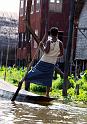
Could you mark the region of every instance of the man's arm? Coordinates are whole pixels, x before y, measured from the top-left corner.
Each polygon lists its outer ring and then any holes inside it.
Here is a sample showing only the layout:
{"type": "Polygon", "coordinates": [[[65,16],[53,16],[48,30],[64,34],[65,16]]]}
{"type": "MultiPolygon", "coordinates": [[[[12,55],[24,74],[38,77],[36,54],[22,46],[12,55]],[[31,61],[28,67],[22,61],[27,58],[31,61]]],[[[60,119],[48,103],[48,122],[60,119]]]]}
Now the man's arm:
{"type": "Polygon", "coordinates": [[[44,47],[46,43],[47,37],[47,32],[45,28],[45,33],[42,39],[39,44],[40,48],[44,51],[44,47]]]}
{"type": "Polygon", "coordinates": [[[46,53],[48,53],[50,49],[50,41],[46,41],[45,45],[43,42],[42,43],[41,41],[39,45],[42,50],[46,53]]]}
{"type": "Polygon", "coordinates": [[[44,47],[44,51],[45,53],[49,53],[50,49],[50,41],[47,41],[44,47]]]}
{"type": "Polygon", "coordinates": [[[63,44],[60,40],[59,44],[60,50],[60,54],[57,56],[60,57],[63,55],[64,51],[63,46],[63,44]]]}

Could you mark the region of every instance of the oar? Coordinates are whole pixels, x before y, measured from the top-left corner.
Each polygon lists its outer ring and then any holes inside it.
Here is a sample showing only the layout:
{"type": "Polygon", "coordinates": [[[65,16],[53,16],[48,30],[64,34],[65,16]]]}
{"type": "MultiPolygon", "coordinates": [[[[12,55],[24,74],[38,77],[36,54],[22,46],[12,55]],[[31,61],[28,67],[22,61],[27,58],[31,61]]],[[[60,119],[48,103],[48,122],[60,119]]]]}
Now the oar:
{"type": "MultiPolygon", "coordinates": [[[[35,58],[39,49],[39,48],[38,46],[37,51],[34,56],[30,64],[29,65],[28,69],[24,77],[21,81],[19,81],[18,87],[16,91],[11,100],[11,101],[15,101],[16,98],[22,86],[22,84],[26,77],[30,69],[32,64],[33,64],[35,58]]],[[[40,40],[36,34],[34,32],[26,20],[24,20],[29,32],[31,33],[38,45],[39,45],[40,40]]],[[[44,39],[44,38],[43,37],[43,39],[44,39]]]]}
{"type": "Polygon", "coordinates": [[[17,90],[16,91],[11,99],[11,101],[15,101],[16,98],[20,90],[25,79],[28,74],[29,71],[32,65],[37,54],[39,50],[39,45],[37,49],[37,50],[30,64],[29,65],[28,69],[25,75],[22,79],[23,80],[19,81],[17,90]]]}
{"type": "Polygon", "coordinates": [[[22,86],[22,84],[24,80],[22,80],[18,83],[20,84],[17,89],[15,93],[11,99],[11,101],[15,101],[16,98],[22,86]]]}
{"type": "Polygon", "coordinates": [[[24,81],[27,75],[29,70],[30,70],[30,67],[27,71],[27,72],[24,77],[21,81],[19,81],[18,87],[16,91],[11,99],[11,101],[15,101],[16,98],[22,86],[22,84],[24,81]]]}
{"type": "MultiPolygon", "coordinates": [[[[25,75],[21,81],[19,81],[18,87],[16,91],[11,100],[11,101],[15,101],[16,98],[22,86],[22,84],[26,77],[30,69],[32,64],[33,64],[35,58],[39,50],[39,45],[40,41],[38,37],[33,31],[31,27],[29,25],[27,21],[25,21],[25,23],[29,31],[32,35],[36,41],[38,45],[38,47],[36,52],[30,64],[29,65],[28,69],[25,75]]],[[[44,42],[46,38],[46,30],[45,33],[42,39],[42,42],[44,42]]]]}

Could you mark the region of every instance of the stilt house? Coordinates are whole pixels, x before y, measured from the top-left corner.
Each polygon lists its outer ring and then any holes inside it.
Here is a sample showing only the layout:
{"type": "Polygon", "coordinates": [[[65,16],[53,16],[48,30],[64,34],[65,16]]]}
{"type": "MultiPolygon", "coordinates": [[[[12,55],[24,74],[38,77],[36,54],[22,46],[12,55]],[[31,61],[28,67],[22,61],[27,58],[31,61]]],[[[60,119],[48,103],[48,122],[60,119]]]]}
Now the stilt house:
{"type": "Polygon", "coordinates": [[[87,69],[87,0],[80,1],[80,0],[78,2],[78,7],[80,8],[80,12],[78,17],[77,20],[77,26],[78,24],[77,29],[77,35],[76,50],[75,54],[76,66],[76,71],[79,67],[80,70],[78,71],[81,71],[87,69]]]}
{"type": "MultiPolygon", "coordinates": [[[[36,51],[37,47],[37,43],[36,42],[32,37],[27,31],[27,28],[25,22],[26,19],[29,25],[30,25],[32,29],[39,38],[41,40],[44,35],[46,27],[48,31],[52,26],[54,26],[58,27],[59,31],[59,39],[62,40],[62,41],[64,45],[64,49],[66,48],[66,44],[68,32],[69,19],[70,1],[71,0],[20,0],[19,17],[19,38],[18,51],[17,58],[21,60],[26,59],[29,61],[30,60],[31,60],[36,51]]],[[[62,58],[60,61],[64,61],[62,58]]],[[[39,55],[40,57],[40,52],[39,55]]]]}

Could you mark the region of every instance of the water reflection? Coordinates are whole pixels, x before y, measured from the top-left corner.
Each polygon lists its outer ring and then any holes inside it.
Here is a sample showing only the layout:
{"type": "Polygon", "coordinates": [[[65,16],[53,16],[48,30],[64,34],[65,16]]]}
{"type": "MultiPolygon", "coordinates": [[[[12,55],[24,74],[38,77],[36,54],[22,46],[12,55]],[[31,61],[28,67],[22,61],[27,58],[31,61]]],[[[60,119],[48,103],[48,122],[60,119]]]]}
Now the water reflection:
{"type": "Polygon", "coordinates": [[[87,108],[71,107],[73,106],[58,103],[58,104],[53,105],[43,106],[35,104],[27,103],[23,103],[17,102],[13,103],[10,101],[4,100],[4,99],[2,100],[1,98],[0,103],[0,124],[87,124],[87,108]]]}

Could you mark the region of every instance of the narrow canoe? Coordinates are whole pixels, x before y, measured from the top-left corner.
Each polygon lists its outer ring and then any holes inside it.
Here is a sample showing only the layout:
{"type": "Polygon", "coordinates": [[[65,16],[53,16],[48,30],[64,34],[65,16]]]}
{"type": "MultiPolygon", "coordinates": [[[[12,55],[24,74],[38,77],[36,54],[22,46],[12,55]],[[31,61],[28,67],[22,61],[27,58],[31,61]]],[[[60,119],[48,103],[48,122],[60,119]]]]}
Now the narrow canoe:
{"type": "MultiPolygon", "coordinates": [[[[16,99],[16,101],[23,102],[27,102],[34,103],[38,104],[36,103],[41,104],[42,103],[43,104],[48,103],[54,100],[55,100],[55,98],[47,97],[38,95],[31,92],[26,91],[22,89],[21,89],[16,99]]],[[[5,98],[11,100],[11,99],[13,96],[17,88],[18,87],[14,86],[13,85],[8,83],[3,80],[0,80],[0,97],[5,98]]]]}

